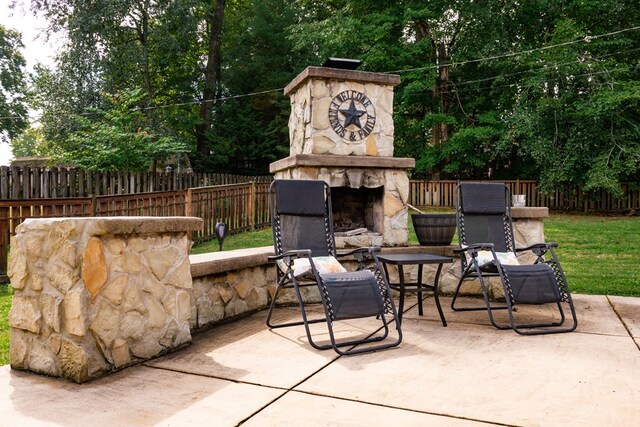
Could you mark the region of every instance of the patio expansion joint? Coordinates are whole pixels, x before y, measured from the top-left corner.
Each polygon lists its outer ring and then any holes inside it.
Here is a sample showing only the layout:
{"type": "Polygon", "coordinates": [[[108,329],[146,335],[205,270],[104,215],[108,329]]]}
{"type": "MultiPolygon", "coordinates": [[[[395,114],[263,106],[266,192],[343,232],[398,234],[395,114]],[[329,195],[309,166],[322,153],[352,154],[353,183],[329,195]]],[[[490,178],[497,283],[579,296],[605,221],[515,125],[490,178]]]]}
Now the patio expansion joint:
{"type": "Polygon", "coordinates": [[[231,383],[249,385],[277,390],[288,391],[292,388],[281,387],[270,385],[262,384],[254,382],[237,380],[226,377],[197,373],[180,369],[162,366],[146,365],[148,364],[143,363],[143,366],[157,370],[161,370],[183,374],[198,377],[207,378],[230,382],[231,383]]]}
{"type": "Polygon", "coordinates": [[[308,395],[335,399],[355,403],[363,404],[371,406],[379,407],[423,414],[466,421],[470,421],[500,426],[515,427],[515,424],[508,424],[484,419],[467,417],[452,414],[421,410],[386,404],[366,401],[320,393],[315,393],[302,390],[289,390],[308,395]]]}
{"type": "Polygon", "coordinates": [[[606,295],[607,302],[608,302],[611,308],[618,318],[621,323],[624,327],[627,332],[628,336],[632,339],[631,340],[635,345],[638,349],[640,352],[640,343],[638,343],[635,339],[628,326],[615,308],[608,295],[606,295]]]}
{"type": "Polygon", "coordinates": [[[295,388],[299,386],[329,366],[342,357],[343,356],[339,355],[335,359],[331,360],[327,363],[319,368],[308,376],[300,381],[289,388],[269,387],[285,391],[283,393],[238,423],[237,425],[241,425],[267,408],[279,400],[292,391],[296,391],[295,388]]]}

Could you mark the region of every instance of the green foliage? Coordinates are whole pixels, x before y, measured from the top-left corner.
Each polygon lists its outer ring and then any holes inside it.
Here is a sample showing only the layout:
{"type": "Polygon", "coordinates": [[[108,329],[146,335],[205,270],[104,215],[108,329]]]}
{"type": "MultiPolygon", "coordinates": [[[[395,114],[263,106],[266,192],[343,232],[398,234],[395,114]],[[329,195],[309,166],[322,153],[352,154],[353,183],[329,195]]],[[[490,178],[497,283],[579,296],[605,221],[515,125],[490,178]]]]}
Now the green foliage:
{"type": "Polygon", "coordinates": [[[87,125],[69,118],[89,110],[110,108],[99,95],[139,86],[145,95],[140,101],[150,134],[169,135],[192,147],[190,157],[196,169],[243,173],[267,173],[269,163],[288,154],[289,101],[279,90],[308,65],[320,65],[327,56],[362,58],[364,71],[399,73],[403,81],[394,92],[395,155],[418,160],[413,176],[461,179],[507,178],[540,179],[543,189],[552,190],[578,185],[589,191],[604,189],[619,195],[620,181],[638,182],[640,127],[638,112],[640,72],[637,61],[640,13],[635,1],[600,2],[576,0],[525,3],[429,0],[235,0],[226,2],[221,44],[221,75],[211,113],[200,118],[199,102],[204,95],[206,62],[209,45],[207,19],[217,2],[197,0],[119,1],[31,0],[35,9],[45,13],[56,27],[66,28],[70,41],[59,58],[58,71],[40,69],[34,81],[34,106],[43,109],[43,135],[59,150],[65,149],[69,136],[87,125]],[[195,155],[196,137],[208,120],[204,157],[195,155]]]}
{"type": "Polygon", "coordinates": [[[8,316],[12,301],[13,293],[13,288],[5,284],[0,285],[0,365],[5,365],[9,363],[10,339],[10,327],[8,321],[8,316]]]}
{"type": "Polygon", "coordinates": [[[154,134],[148,126],[147,119],[141,111],[135,107],[145,95],[140,88],[123,92],[111,97],[112,108],[106,112],[96,111],[102,118],[92,121],[82,116],[75,116],[78,130],[69,135],[66,149],[62,154],[61,160],[71,163],[88,170],[120,170],[141,171],[148,170],[154,160],[163,159],[169,156],[188,152],[188,148],[182,143],[173,138],[154,134]]]}
{"type": "Polygon", "coordinates": [[[26,85],[26,76],[23,70],[26,63],[20,51],[23,46],[20,34],[6,28],[0,24],[0,141],[15,137],[21,133],[27,126],[27,108],[25,103],[26,85]]]}
{"type": "Polygon", "coordinates": [[[49,152],[40,127],[29,127],[21,134],[12,140],[12,150],[15,157],[47,157],[49,152]]]}

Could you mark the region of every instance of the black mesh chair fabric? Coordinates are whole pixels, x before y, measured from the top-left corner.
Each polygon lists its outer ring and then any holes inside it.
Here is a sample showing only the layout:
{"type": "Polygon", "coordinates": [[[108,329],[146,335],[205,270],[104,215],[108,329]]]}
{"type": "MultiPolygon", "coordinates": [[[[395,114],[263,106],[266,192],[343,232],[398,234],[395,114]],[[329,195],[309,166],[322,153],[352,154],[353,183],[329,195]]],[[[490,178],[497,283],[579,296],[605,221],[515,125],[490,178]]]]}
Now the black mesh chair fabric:
{"type": "Polygon", "coordinates": [[[376,257],[374,248],[367,248],[357,252],[362,270],[333,274],[321,274],[317,270],[320,263],[314,263],[313,258],[331,255],[336,257],[330,187],[322,181],[312,180],[274,180],[270,188],[270,203],[275,255],[272,259],[285,268],[276,268],[276,289],[270,304],[267,323],[270,328],[304,325],[309,342],[316,350],[332,348],[341,355],[354,354],[394,347],[400,344],[402,337],[399,320],[391,295],[387,279],[383,277],[382,267],[376,257]],[[337,340],[333,332],[333,321],[358,318],[369,317],[379,320],[373,333],[367,333],[366,338],[337,340]],[[276,324],[270,320],[280,292],[288,288],[293,289],[303,320],[276,324]],[[308,320],[300,287],[316,286],[319,291],[325,313],[325,318],[308,320]],[[325,321],[329,331],[330,344],[322,344],[315,341],[308,324],[325,321]],[[307,274],[296,277],[291,266],[298,257],[308,259],[310,265],[315,267],[307,274]],[[395,323],[398,334],[396,340],[388,339],[390,316],[395,323]],[[343,350],[347,345],[355,348],[343,350]],[[375,269],[376,273],[372,273],[367,268],[375,269]],[[364,262],[368,258],[369,266],[364,262]],[[357,346],[365,343],[364,347],[357,346]]]}
{"type": "Polygon", "coordinates": [[[496,252],[516,252],[509,202],[509,191],[506,185],[498,183],[461,183],[457,190],[457,214],[462,274],[454,293],[450,307],[456,311],[487,310],[492,325],[501,329],[509,328],[520,334],[529,335],[574,331],[577,326],[576,314],[566,280],[552,246],[542,242],[531,247],[535,256],[535,262],[531,265],[508,265],[497,262],[482,266],[471,255],[477,250],[488,250],[492,249],[496,252]],[[559,319],[537,323],[518,323],[515,318],[515,306],[519,304],[553,304],[557,304],[559,319]],[[485,307],[456,307],[456,302],[462,285],[465,280],[475,280],[480,281],[485,307]],[[499,278],[503,287],[506,305],[493,305],[490,300],[487,281],[490,277],[499,278]],[[508,309],[509,324],[500,324],[494,319],[493,310],[508,309]],[[572,327],[560,327],[566,319],[561,303],[568,303],[573,320],[572,327]]]}
{"type": "Polygon", "coordinates": [[[328,297],[334,313],[333,316],[336,320],[340,320],[373,316],[382,315],[384,312],[384,305],[382,300],[379,296],[379,291],[376,279],[373,273],[367,270],[361,270],[363,271],[320,275],[327,289],[328,297]]]}
{"type": "Polygon", "coordinates": [[[554,270],[547,264],[535,264],[531,265],[503,265],[502,268],[509,283],[513,293],[512,297],[515,304],[543,304],[556,302],[560,300],[560,292],[556,276],[554,270]]]}
{"type": "Polygon", "coordinates": [[[323,217],[326,215],[325,196],[325,189],[323,181],[298,180],[280,180],[277,182],[276,205],[277,214],[289,215],[310,216],[319,216],[323,217]]]}
{"type": "Polygon", "coordinates": [[[325,256],[333,254],[327,238],[326,220],[324,216],[303,216],[281,215],[280,220],[282,251],[285,252],[290,250],[311,249],[313,256],[325,256]]]}
{"type": "Polygon", "coordinates": [[[503,214],[492,215],[482,214],[464,214],[464,233],[460,233],[462,237],[462,243],[467,245],[475,243],[493,243],[495,251],[501,252],[514,251],[508,242],[506,234],[507,230],[505,226],[503,214]]]}
{"type": "Polygon", "coordinates": [[[505,186],[502,184],[486,183],[465,183],[460,187],[461,195],[461,209],[464,214],[506,214],[506,199],[505,186]]]}

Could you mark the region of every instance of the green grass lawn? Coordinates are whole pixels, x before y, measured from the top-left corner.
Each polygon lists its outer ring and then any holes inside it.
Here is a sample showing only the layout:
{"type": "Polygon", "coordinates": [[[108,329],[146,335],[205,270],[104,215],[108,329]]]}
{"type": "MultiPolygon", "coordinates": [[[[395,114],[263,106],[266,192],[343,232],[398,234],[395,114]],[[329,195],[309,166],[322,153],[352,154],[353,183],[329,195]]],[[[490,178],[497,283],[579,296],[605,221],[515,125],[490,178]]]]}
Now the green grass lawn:
{"type": "Polygon", "coordinates": [[[640,276],[637,272],[640,261],[640,217],[604,216],[553,214],[545,222],[545,240],[559,243],[557,253],[572,291],[578,293],[629,296],[640,296],[640,276]]]}
{"type": "Polygon", "coordinates": [[[13,292],[13,288],[6,284],[4,285],[0,285],[0,365],[5,365],[9,363],[9,341],[10,333],[9,335],[8,315],[11,305],[13,292]]]}

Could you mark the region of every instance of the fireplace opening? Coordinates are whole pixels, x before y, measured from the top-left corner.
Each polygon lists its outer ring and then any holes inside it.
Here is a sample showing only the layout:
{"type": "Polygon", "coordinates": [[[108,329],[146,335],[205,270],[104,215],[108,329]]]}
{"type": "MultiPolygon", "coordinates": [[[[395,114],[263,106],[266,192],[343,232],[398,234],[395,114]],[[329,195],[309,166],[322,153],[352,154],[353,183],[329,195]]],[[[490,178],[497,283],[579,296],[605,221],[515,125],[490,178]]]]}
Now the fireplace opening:
{"type": "Polygon", "coordinates": [[[383,204],[384,196],[384,187],[382,187],[370,188],[331,187],[332,206],[332,210],[334,222],[334,228],[336,232],[347,232],[365,228],[369,232],[384,233],[384,208],[383,204]]]}

